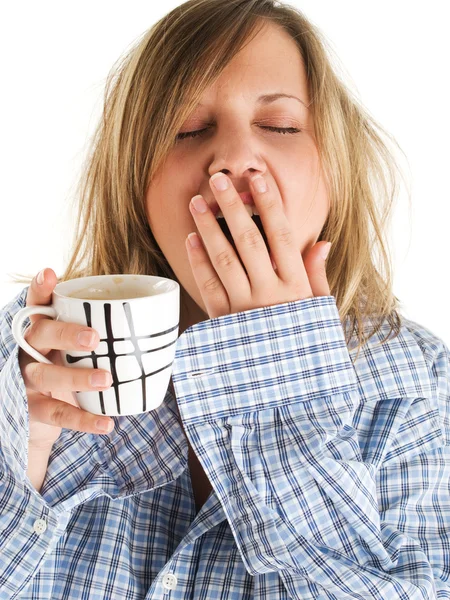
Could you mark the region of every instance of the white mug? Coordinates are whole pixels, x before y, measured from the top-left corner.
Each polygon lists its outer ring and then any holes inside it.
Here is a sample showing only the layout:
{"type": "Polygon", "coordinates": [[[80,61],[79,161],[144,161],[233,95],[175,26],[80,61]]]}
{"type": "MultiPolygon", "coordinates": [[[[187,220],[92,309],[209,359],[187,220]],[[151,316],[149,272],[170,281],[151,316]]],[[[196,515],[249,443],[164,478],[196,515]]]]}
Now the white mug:
{"type": "Polygon", "coordinates": [[[63,322],[69,322],[87,326],[96,330],[101,338],[95,351],[60,351],[65,366],[76,368],[98,368],[108,370],[112,376],[112,386],[104,391],[76,391],[75,396],[80,408],[95,414],[112,416],[140,414],[154,409],[162,404],[170,381],[178,336],[180,309],[179,305],[180,287],[176,281],[158,276],[125,274],[92,276],[65,281],[55,285],[50,306],[31,306],[21,309],[15,316],[12,323],[12,333],[19,346],[37,361],[49,364],[54,364],[29,345],[22,335],[23,323],[31,314],[42,314],[63,322]]]}

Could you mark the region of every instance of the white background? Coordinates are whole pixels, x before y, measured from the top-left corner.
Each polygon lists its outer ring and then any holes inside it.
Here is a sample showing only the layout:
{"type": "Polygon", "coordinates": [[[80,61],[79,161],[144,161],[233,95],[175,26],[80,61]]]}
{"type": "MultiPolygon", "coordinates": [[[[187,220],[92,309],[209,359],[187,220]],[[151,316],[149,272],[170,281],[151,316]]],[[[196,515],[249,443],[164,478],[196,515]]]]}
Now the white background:
{"type": "MultiPolygon", "coordinates": [[[[51,267],[60,276],[67,260],[72,229],[69,207],[90,136],[101,113],[104,86],[108,72],[116,61],[147,28],[181,2],[167,1],[160,3],[132,0],[121,2],[83,0],[73,3],[50,1],[33,2],[29,0],[5,5],[2,10],[0,44],[2,72],[2,91],[0,98],[1,207],[0,236],[0,307],[5,304],[24,286],[8,283],[8,273],[19,272],[34,275],[42,268],[51,267]]],[[[399,196],[392,231],[393,262],[395,277],[394,293],[400,298],[404,315],[425,326],[450,344],[450,322],[447,317],[448,295],[448,231],[450,197],[447,179],[450,163],[450,141],[448,79],[449,43],[445,1],[433,0],[425,4],[399,0],[378,0],[370,3],[357,0],[289,0],[323,31],[338,58],[343,75],[375,119],[394,136],[406,154],[408,162],[399,157],[413,194],[411,219],[405,187],[399,196]]]]}

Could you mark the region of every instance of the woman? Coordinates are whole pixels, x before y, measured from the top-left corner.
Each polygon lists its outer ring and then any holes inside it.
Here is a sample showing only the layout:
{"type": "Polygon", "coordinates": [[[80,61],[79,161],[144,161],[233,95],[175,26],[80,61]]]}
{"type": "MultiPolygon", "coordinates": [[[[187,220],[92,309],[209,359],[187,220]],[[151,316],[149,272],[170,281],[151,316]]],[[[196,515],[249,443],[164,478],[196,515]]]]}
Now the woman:
{"type": "MultiPolygon", "coordinates": [[[[52,269],[45,269],[2,312],[1,429],[3,482],[0,489],[2,540],[0,588],[4,598],[426,598],[449,597],[449,531],[449,351],[441,339],[398,314],[382,226],[390,209],[389,180],[395,182],[392,157],[376,131],[376,126],[331,70],[319,33],[298,10],[267,0],[192,0],[171,11],[138,42],[109,81],[104,112],[80,189],[80,215],[73,253],[62,279],[102,273],[144,273],[176,278],[182,289],[181,325],[171,386],[161,407],[144,415],[117,418],[99,435],[97,418],[70,405],[71,390],[95,389],[89,377],[106,372],[38,364],[12,343],[10,320],[22,305],[47,304],[57,279],[52,269]],[[381,251],[383,275],[372,260],[373,244],[381,251]],[[253,184],[257,175],[268,185],[264,193],[253,184]],[[228,189],[215,189],[220,173],[228,183],[228,189]],[[188,377],[195,369],[206,377],[188,377]]],[[[79,340],[92,349],[98,344],[98,332],[33,316],[26,341],[56,362],[59,350],[81,349],[79,340]]]]}

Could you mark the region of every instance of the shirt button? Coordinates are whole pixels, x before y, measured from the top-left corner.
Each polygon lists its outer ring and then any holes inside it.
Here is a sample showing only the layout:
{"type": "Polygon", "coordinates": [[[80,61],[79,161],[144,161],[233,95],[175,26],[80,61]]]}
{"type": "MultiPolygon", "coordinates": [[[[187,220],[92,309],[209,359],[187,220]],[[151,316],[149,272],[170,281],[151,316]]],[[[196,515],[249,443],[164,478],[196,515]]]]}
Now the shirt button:
{"type": "Polygon", "coordinates": [[[33,526],[34,532],[39,535],[45,532],[47,528],[47,524],[45,520],[41,519],[37,519],[34,523],[33,526]]]}
{"type": "Polygon", "coordinates": [[[168,590],[174,590],[177,584],[177,579],[175,575],[171,574],[166,574],[163,579],[163,587],[168,590]]]}

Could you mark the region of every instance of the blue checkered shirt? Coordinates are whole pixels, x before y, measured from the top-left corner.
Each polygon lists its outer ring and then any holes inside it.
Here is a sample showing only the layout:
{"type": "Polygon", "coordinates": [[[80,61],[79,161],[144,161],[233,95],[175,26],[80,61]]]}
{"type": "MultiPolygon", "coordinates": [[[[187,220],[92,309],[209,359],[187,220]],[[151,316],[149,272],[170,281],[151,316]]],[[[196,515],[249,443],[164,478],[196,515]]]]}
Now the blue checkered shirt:
{"type": "Polygon", "coordinates": [[[373,336],[354,364],[356,343],[346,344],[334,296],[323,296],[260,308],[203,321],[187,329],[178,339],[173,374],[176,400],[169,390],[161,407],[145,414],[115,418],[115,429],[109,435],[94,435],[64,429],[53,448],[43,486],[38,494],[26,476],[28,423],[26,392],[18,363],[18,348],[11,335],[11,318],[26,301],[27,287],[1,312],[0,333],[0,599],[243,600],[375,599],[380,600],[450,598],[450,352],[441,339],[422,326],[404,318],[400,335],[380,346],[389,325],[373,336]],[[188,439],[213,488],[209,498],[197,514],[189,471],[188,439]]]}

